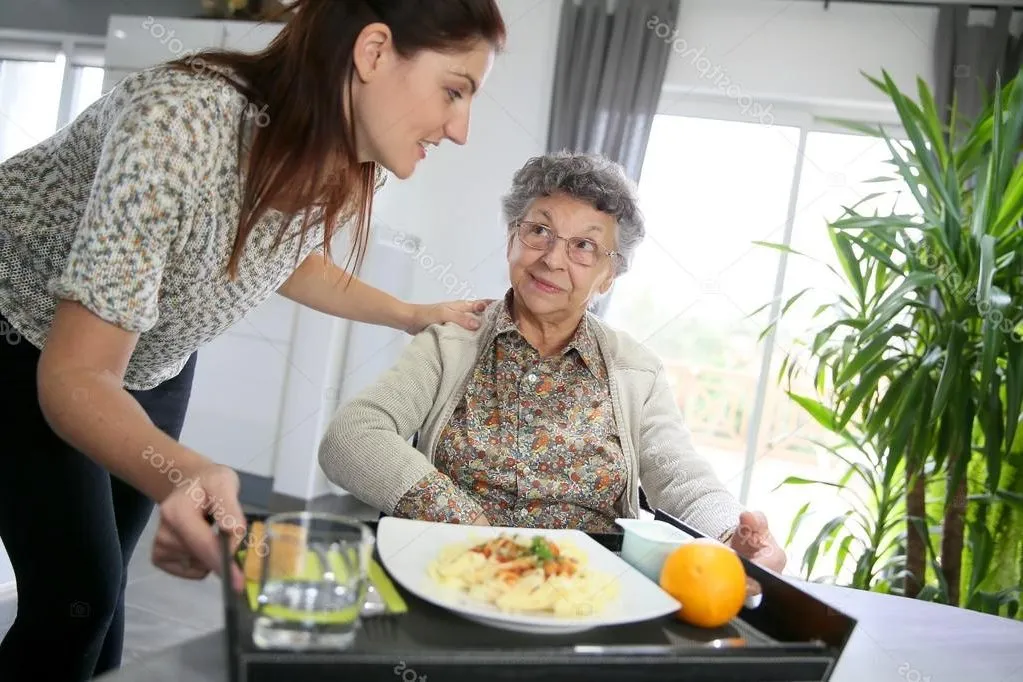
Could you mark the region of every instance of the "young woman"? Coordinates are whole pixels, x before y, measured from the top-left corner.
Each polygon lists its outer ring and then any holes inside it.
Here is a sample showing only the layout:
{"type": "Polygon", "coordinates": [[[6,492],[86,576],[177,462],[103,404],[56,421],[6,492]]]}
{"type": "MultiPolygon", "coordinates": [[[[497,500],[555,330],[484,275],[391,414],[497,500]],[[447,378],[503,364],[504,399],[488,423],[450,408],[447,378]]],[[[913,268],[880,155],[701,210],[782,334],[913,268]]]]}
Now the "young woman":
{"type": "Polygon", "coordinates": [[[275,292],[326,314],[416,332],[433,323],[453,321],[475,329],[482,301],[411,306],[355,279],[367,241],[372,198],[385,170],[404,180],[428,151],[443,140],[466,143],[470,104],[505,39],[505,27],[494,0],[298,0],[295,15],[269,47],[257,56],[213,51],[130,75],[67,128],[0,165],[0,377],[5,444],[0,450],[0,536],[14,567],[18,590],[18,617],[0,647],[0,677],[83,681],[120,665],[124,590],[129,558],[156,501],[162,514],[152,560],[174,575],[198,579],[219,565],[212,523],[239,537],[238,479],[233,471],[177,442],[186,410],[196,351],[275,292]],[[331,259],[332,237],[343,232],[352,241],[345,270],[331,259]],[[176,481],[148,461],[154,451],[175,464],[176,481]]]}

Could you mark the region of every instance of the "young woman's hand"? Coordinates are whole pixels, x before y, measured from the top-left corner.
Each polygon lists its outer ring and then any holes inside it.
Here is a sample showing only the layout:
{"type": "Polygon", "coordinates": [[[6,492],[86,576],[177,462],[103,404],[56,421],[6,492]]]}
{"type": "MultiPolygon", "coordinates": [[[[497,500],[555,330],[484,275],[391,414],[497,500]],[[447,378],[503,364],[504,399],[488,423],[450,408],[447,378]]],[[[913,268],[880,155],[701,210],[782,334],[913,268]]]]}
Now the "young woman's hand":
{"type": "Polygon", "coordinates": [[[405,328],[406,332],[412,335],[417,334],[430,325],[454,322],[469,330],[475,330],[479,328],[480,322],[480,315],[493,299],[483,299],[479,300],[467,300],[445,302],[433,304],[412,304],[409,322],[405,328]]]}
{"type": "MultiPolygon", "coordinates": [[[[173,575],[187,579],[203,579],[212,571],[219,574],[221,553],[216,531],[221,530],[229,532],[231,551],[235,550],[245,536],[245,517],[238,500],[239,482],[237,474],[228,467],[212,464],[199,472],[191,481],[183,482],[160,505],[160,520],[152,551],[152,561],[156,566],[173,575]],[[215,524],[211,528],[210,517],[215,524]]],[[[220,576],[225,580],[231,580],[236,592],[244,588],[244,577],[235,562],[231,562],[232,576],[220,576]]]]}

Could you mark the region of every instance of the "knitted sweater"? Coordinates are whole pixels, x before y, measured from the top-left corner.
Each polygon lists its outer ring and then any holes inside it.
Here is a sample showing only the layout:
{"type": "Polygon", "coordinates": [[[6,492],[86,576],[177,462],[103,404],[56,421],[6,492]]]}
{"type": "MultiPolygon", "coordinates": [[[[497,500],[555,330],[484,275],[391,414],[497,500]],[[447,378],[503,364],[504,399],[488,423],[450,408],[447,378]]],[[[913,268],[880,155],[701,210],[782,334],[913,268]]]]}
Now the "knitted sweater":
{"type": "Polygon", "coordinates": [[[272,250],[273,240],[284,220],[280,213],[269,211],[250,234],[236,280],[229,280],[226,267],[238,225],[243,174],[239,161],[255,125],[248,103],[228,84],[208,72],[185,72],[158,66],[129,76],[71,123],[46,140],[0,164],[0,312],[27,341],[42,349],[59,299],[76,300],[103,320],[140,335],[123,380],[128,389],[149,389],[177,374],[193,351],[213,339],[274,293],[308,254],[322,246],[322,223],[298,244],[300,218],[296,218],[279,248],[272,250]]]}
{"type": "MultiPolygon", "coordinates": [[[[433,325],[416,336],[390,371],[336,412],[320,444],[319,463],[328,479],[374,507],[391,514],[401,497],[435,468],[432,462],[438,439],[462,396],[480,356],[492,343],[501,302],[489,306],[479,330],[469,331],[455,324],[433,325]],[[418,432],[417,448],[408,442],[418,432]]],[[[589,314],[589,320],[608,371],[613,410],[628,468],[628,484],[620,502],[621,516],[635,518],[639,513],[638,489],[640,481],[651,505],[669,512],[714,538],[737,526],[743,508],[718,479],[709,462],[697,453],[677,406],[659,358],[641,344],[589,314]]]]}

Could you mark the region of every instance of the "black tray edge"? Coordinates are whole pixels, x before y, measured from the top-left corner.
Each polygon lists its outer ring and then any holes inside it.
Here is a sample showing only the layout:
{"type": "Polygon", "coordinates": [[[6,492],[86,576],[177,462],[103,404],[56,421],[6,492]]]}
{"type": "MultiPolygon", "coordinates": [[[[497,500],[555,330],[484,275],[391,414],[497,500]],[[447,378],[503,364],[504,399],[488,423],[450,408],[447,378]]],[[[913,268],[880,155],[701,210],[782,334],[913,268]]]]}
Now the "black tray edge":
{"type": "MultiPolygon", "coordinates": [[[[775,573],[740,556],[747,574],[761,585],[763,593],[761,605],[754,609],[743,607],[740,618],[761,631],[775,633],[788,640],[807,641],[818,639],[833,647],[836,653],[834,662],[823,681],[827,682],[851,637],[857,623],[855,619],[796,586],[775,573]]],[[[706,534],[661,509],[656,509],[654,519],[668,523],[695,537],[706,538],[706,534]]]]}

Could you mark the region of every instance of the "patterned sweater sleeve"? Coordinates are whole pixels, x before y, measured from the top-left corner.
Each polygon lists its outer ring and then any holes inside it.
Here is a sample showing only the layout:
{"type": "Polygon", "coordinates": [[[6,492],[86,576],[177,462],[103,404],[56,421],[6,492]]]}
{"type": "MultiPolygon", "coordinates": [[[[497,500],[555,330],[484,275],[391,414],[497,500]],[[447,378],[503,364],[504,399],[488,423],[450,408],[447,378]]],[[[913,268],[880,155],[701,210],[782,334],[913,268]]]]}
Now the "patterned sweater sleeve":
{"type": "Polygon", "coordinates": [[[77,301],[99,317],[128,331],[143,332],[156,325],[162,272],[178,238],[185,234],[196,202],[196,188],[212,171],[213,150],[217,146],[216,101],[199,83],[190,88],[179,79],[169,79],[164,83],[153,83],[124,103],[118,111],[112,112],[90,194],[62,272],[51,283],[50,292],[58,298],[77,301]]]}
{"type": "Polygon", "coordinates": [[[482,512],[482,508],[468,492],[459,487],[446,475],[438,471],[431,471],[400,498],[394,509],[394,515],[399,517],[446,523],[472,523],[482,512]]]}

